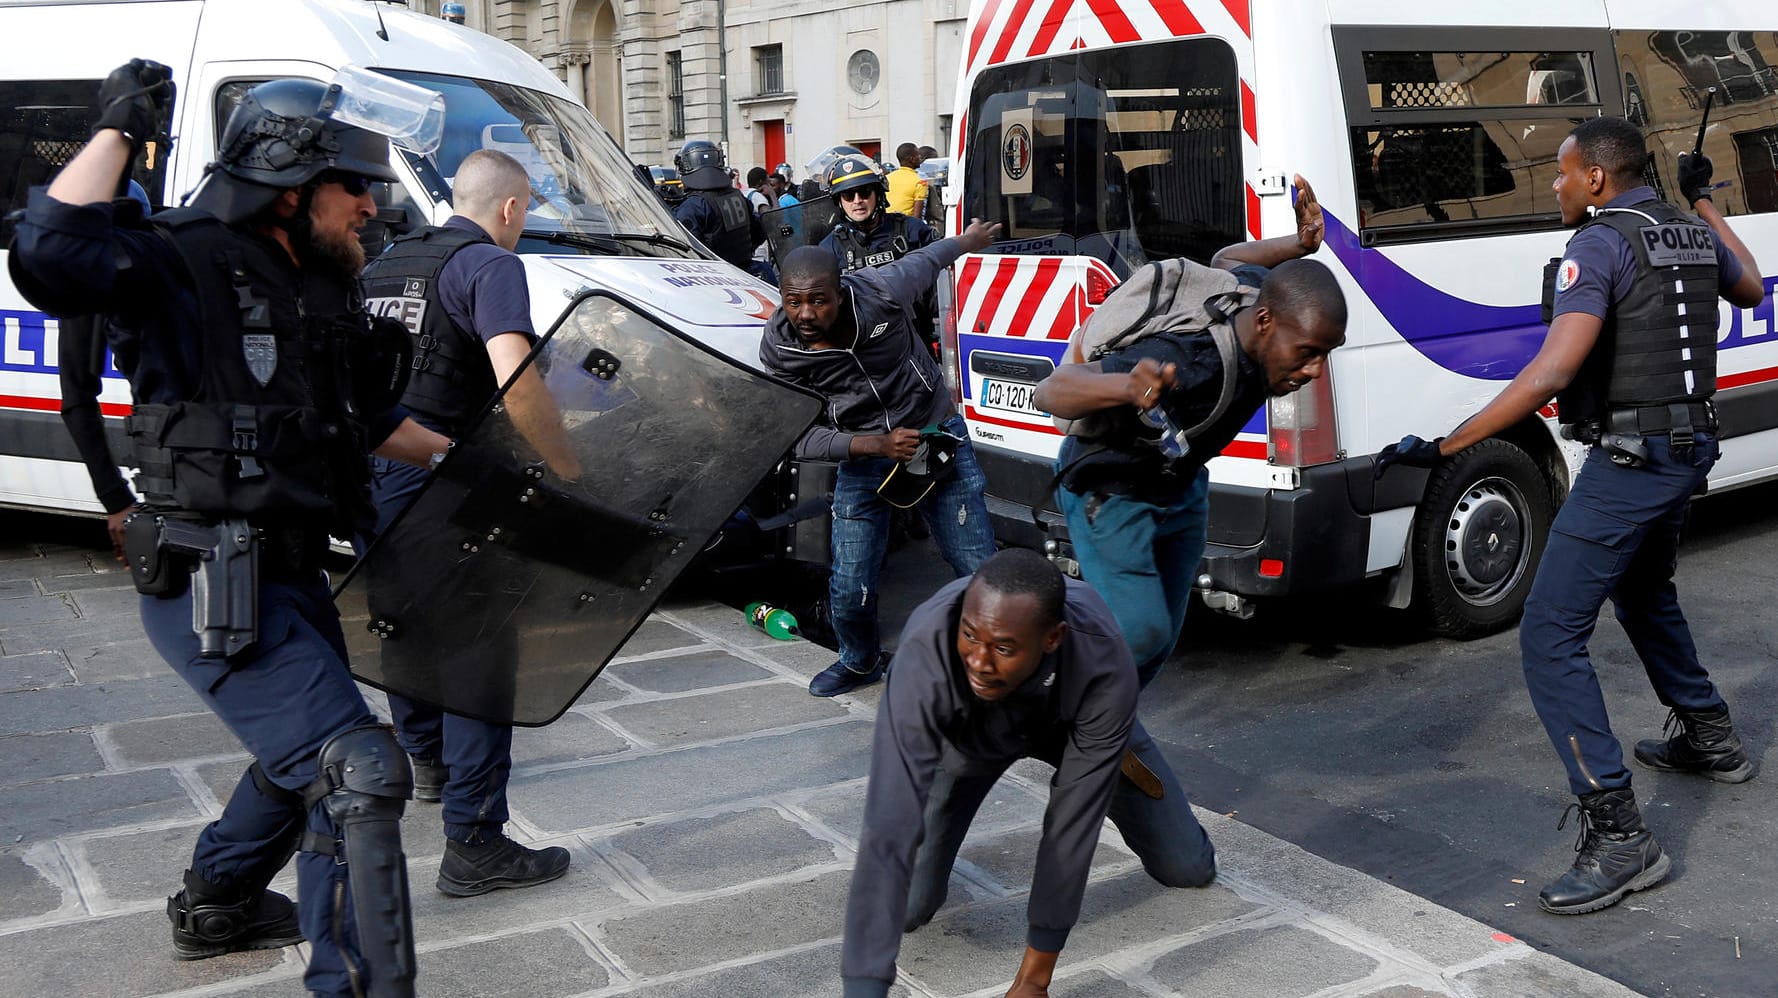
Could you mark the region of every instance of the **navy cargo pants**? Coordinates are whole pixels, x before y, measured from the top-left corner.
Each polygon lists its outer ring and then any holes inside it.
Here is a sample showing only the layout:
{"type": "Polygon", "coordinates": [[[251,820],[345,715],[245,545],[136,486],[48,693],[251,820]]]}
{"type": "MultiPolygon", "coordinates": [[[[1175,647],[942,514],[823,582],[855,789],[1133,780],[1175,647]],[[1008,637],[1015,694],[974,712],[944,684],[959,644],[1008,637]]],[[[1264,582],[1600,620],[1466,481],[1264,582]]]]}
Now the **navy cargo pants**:
{"type": "Polygon", "coordinates": [[[1665,433],[1648,436],[1648,464],[1637,469],[1618,466],[1600,446],[1591,449],[1572,491],[1557,515],[1526,605],[1520,631],[1523,666],[1530,698],[1568,772],[1571,789],[1577,795],[1630,784],[1620,744],[1613,734],[1588,647],[1603,602],[1609,597],[1660,701],[1670,707],[1704,710],[1724,704],[1699,659],[1672,580],[1688,501],[1704,481],[1720,452],[1713,434],[1698,433],[1690,455],[1674,456],[1665,433]]]}
{"type": "MultiPolygon", "coordinates": [[[[156,649],[251,753],[274,787],[262,787],[250,772],[242,777],[219,817],[200,833],[190,869],[210,882],[263,888],[288,858],[302,826],[329,839],[339,838],[338,828],[319,803],[305,814],[299,794],[318,777],[318,751],[334,734],[378,723],[351,677],[336,608],[320,572],[304,584],[261,583],[258,641],[252,648],[229,659],[202,658],[192,626],[191,593],[172,600],[142,596],[140,610],[145,631],[156,649]]],[[[345,866],[328,856],[305,852],[298,855],[299,921],[312,950],[304,984],[315,995],[352,995],[343,957],[362,967],[345,866]]]]}
{"type": "MultiPolygon", "coordinates": [[[[500,834],[509,817],[507,794],[511,765],[512,726],[449,714],[434,707],[390,693],[388,700],[398,740],[409,755],[441,763],[447,768],[448,777],[441,793],[442,815],[446,837],[463,843],[491,838],[500,834]]],[[[431,475],[428,470],[382,458],[373,458],[373,499],[377,508],[376,535],[387,529],[431,475]]],[[[367,547],[369,538],[361,538],[357,546],[361,555],[367,547]]]]}

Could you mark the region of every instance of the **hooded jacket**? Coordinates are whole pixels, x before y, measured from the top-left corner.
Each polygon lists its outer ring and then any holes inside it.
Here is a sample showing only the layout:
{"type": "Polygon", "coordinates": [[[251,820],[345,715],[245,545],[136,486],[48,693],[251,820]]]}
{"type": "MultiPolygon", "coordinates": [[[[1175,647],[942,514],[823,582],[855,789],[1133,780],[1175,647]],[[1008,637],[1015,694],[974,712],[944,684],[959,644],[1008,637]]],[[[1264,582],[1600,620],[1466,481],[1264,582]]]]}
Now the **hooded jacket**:
{"type": "Polygon", "coordinates": [[[822,418],[797,441],[796,455],[803,459],[847,461],[854,436],[885,434],[896,428],[918,429],[946,419],[955,411],[938,364],[918,332],[912,307],[935,283],[940,272],[953,264],[963,251],[957,240],[951,237],[909,254],[890,264],[841,276],[841,309],[850,309],[858,332],[852,348],[806,348],[790,318],[780,306],[765,326],[760,351],[761,364],[772,374],[818,393],[828,403],[822,418]]]}

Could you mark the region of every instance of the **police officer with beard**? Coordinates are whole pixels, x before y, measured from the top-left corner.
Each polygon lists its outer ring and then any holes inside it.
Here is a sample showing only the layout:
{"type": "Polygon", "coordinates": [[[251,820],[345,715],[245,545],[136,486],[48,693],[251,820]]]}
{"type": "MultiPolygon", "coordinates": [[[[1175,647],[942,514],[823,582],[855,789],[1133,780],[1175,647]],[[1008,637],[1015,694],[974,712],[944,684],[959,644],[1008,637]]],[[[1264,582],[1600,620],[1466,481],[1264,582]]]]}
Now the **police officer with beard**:
{"type": "Polygon", "coordinates": [[[749,270],[754,250],[766,239],[759,219],[743,194],[733,186],[726,170],[723,154],[717,146],[705,140],[693,140],[685,144],[674,160],[686,193],[674,214],[681,224],[722,259],[743,270],[749,270]]]}
{"type": "Polygon", "coordinates": [[[407,757],[368,708],[348,670],[343,634],[321,565],[330,534],[347,537],[369,517],[367,451],[423,464],[449,442],[405,417],[397,404],[406,334],[373,326],[359,299],[356,277],[365,260],[356,234],[375,213],[370,184],[393,180],[386,138],[334,118],[340,90],[295,78],[264,83],[248,92],[222,132],[218,155],[190,208],[164,212],[144,224],[118,226],[110,199],[145,141],[158,133],[173,92],[168,67],[138,59],[112,73],[99,88],[100,117],[91,140],[46,189],[32,190],[10,261],[15,282],[32,302],[52,314],[104,309],[137,351],[129,428],[141,470],[136,482],[146,507],[126,524],[126,550],[150,641],[254,756],[219,818],[201,832],[182,890],[168,902],[175,955],[182,960],[309,941],[308,990],[323,995],[412,996],[415,964],[398,822],[412,786],[407,757]],[[297,850],[300,911],[265,886],[297,850]]]}
{"type": "Polygon", "coordinates": [[[1588,646],[1602,603],[1609,598],[1677,732],[1670,739],[1638,741],[1634,756],[1649,768],[1696,773],[1726,784],[1750,780],[1757,769],[1732,727],[1726,704],[1700,662],[1672,583],[1686,508],[1718,458],[1715,357],[1719,296],[1741,309],[1757,306],[1765,296],[1759,266],[1710,201],[1711,165],[1706,157],[1680,157],[1679,187],[1695,218],[1660,200],[1641,178],[1648,151],[1639,128],[1616,117],[1586,120],[1559,146],[1554,190],[1564,223],[1580,228],[1545,272],[1547,337],[1536,356],[1493,401],[1443,439],[1408,437],[1378,454],[1377,475],[1395,462],[1426,467],[1515,426],[1555,397],[1566,434],[1593,446],[1556,518],[1527,601],[1520,630],[1522,661],[1531,700],[1568,774],[1583,829],[1573,868],[1541,891],[1538,902],[1552,914],[1578,914],[1599,910],[1664,879],[1672,862],[1643,823],[1619,743],[1612,733],[1588,646]]]}

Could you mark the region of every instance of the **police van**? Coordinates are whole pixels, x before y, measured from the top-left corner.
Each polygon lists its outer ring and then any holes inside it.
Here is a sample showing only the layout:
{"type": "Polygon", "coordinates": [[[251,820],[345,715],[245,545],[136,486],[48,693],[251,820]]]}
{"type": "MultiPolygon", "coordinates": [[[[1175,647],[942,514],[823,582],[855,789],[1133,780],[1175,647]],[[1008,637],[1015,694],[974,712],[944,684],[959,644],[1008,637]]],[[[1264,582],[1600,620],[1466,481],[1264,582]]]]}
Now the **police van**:
{"type": "MultiPolygon", "coordinates": [[[[1627,115],[1648,137],[1647,183],[1672,202],[1676,156],[1698,143],[1715,164],[1715,202],[1766,269],[1778,267],[1778,41],[1769,2],[1676,4],[1660,0],[1511,0],[1401,4],[1356,0],[1264,4],[1243,0],[973,0],[964,36],[948,205],[951,233],[973,216],[1005,226],[997,246],[959,261],[943,286],[945,364],[991,487],[990,505],[1003,539],[1039,543],[1031,510],[1048,487],[1061,438],[1029,390],[1060,363],[1067,340],[1121,280],[1150,260],[1184,255],[1204,263],[1222,245],[1295,232],[1290,176],[1303,174],[1326,212],[1326,242],[1316,257],[1336,272],[1351,310],[1346,345],[1332,354],[1329,376],[1271,402],[1209,466],[1212,484],[1208,547],[1197,582],[1210,606],[1250,614],[1254,598],[1319,591],[1371,581],[1393,606],[1418,605],[1437,629],[1456,636],[1482,634],[1516,620],[1553,517],[1584,452],[1559,436],[1554,408],[1449,461],[1422,486],[1372,482],[1372,456],[1403,436],[1444,434],[1496,395],[1541,346],[1541,273],[1567,240],[1552,192],[1557,148],[1576,122],[1599,115],[1627,115]]],[[[1709,482],[1720,489],[1778,477],[1778,332],[1768,275],[1765,300],[1754,310],[1721,305],[1718,401],[1725,446],[1709,482]]],[[[1067,536],[1059,515],[1046,512],[1053,540],[1067,536]]]]}
{"type": "MultiPolygon", "coordinates": [[[[170,118],[171,149],[150,145],[135,174],[156,206],[173,205],[197,186],[223,124],[242,92],[267,79],[297,77],[326,82],[345,66],[363,67],[432,90],[446,101],[445,130],[439,150],[425,157],[397,150],[392,165],[401,182],[377,186],[378,217],[366,238],[373,243],[450,216],[450,181],[464,156],[488,147],[516,156],[531,175],[534,202],[519,251],[524,259],[536,330],[549,330],[583,291],[604,291],[681,333],[748,366],[756,366],[760,329],[776,305],[776,291],[713,257],[674,221],[608,133],[548,70],[523,51],[483,33],[391,5],[360,0],[152,0],[72,3],[0,1],[0,36],[8,40],[0,71],[0,218],[24,207],[29,188],[46,183],[83,145],[93,124],[96,87],[112,69],[138,56],[172,66],[177,91],[170,118]]],[[[0,505],[59,511],[101,511],[73,444],[59,423],[58,322],[29,306],[8,281],[0,286],[0,505]]],[[[129,386],[112,365],[103,378],[102,412],[121,418],[130,412],[129,386]]],[[[113,453],[129,454],[119,418],[113,428],[113,453]]],[[[13,221],[0,221],[0,248],[10,243],[13,221]]]]}

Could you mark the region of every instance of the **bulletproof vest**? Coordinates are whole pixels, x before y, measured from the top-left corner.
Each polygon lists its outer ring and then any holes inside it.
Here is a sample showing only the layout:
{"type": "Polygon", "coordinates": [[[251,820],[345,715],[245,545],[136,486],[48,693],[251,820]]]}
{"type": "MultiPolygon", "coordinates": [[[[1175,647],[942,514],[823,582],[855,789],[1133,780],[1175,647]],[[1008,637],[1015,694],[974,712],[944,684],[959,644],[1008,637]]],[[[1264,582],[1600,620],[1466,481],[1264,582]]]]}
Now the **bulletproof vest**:
{"type": "Polygon", "coordinates": [[[453,436],[462,434],[466,423],[485,407],[498,388],[485,347],[473,333],[458,328],[448,315],[439,296],[439,275],[456,251],[477,243],[493,244],[490,238],[457,228],[431,226],[402,238],[366,268],[364,275],[366,306],[372,315],[400,321],[414,340],[412,367],[402,405],[439,423],[453,436]]]}
{"type": "Polygon", "coordinates": [[[151,223],[184,264],[193,284],[200,322],[198,328],[177,332],[197,339],[196,385],[187,398],[169,403],[137,404],[126,423],[141,471],[134,484],[149,505],[216,517],[247,517],[258,525],[325,526],[344,537],[371,516],[367,435],[352,389],[351,364],[373,337],[354,282],[331,273],[296,267],[278,243],[236,231],[197,209],[178,209],[157,214],[151,223]]]}
{"type": "Polygon", "coordinates": [[[865,268],[881,266],[905,256],[911,249],[907,237],[907,216],[895,213],[885,213],[876,234],[867,234],[848,222],[834,227],[834,235],[845,259],[841,272],[850,273],[865,268]],[[885,238],[886,242],[874,250],[870,243],[877,241],[875,237],[885,238]]]}
{"type": "Polygon", "coordinates": [[[750,264],[753,250],[751,231],[752,206],[742,193],[730,187],[719,190],[700,190],[693,193],[706,199],[719,215],[719,227],[708,246],[727,262],[744,269],[750,264]]]}
{"type": "Polygon", "coordinates": [[[1630,245],[1638,268],[1626,297],[1610,306],[1597,348],[1584,364],[1574,386],[1557,400],[1564,421],[1598,417],[1603,409],[1655,405],[1707,399],[1715,393],[1718,277],[1714,235],[1707,225],[1663,202],[1651,200],[1626,208],[1603,208],[1588,224],[1610,225],[1630,245]]]}

